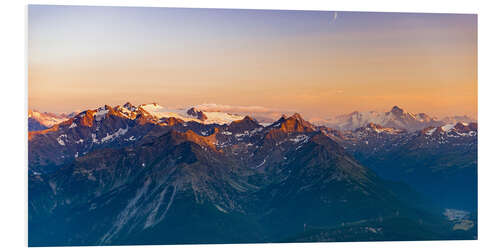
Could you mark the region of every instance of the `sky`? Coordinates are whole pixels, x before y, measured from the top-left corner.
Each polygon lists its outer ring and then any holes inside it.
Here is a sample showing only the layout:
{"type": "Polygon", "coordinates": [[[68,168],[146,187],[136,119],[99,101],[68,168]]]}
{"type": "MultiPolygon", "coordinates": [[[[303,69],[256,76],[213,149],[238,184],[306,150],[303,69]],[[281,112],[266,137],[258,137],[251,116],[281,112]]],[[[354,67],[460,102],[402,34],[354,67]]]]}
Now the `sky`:
{"type": "Polygon", "coordinates": [[[207,9],[133,7],[104,7],[29,5],[28,10],[28,101],[30,109],[54,112],[69,112],[99,107],[105,104],[119,105],[129,101],[135,104],[156,102],[167,107],[185,107],[204,104],[244,107],[263,107],[274,110],[292,110],[310,118],[320,117],[325,118],[354,111],[388,111],[395,105],[415,113],[424,112],[432,116],[465,115],[477,118],[477,16],[468,14],[434,14],[315,11],[207,9]]]}

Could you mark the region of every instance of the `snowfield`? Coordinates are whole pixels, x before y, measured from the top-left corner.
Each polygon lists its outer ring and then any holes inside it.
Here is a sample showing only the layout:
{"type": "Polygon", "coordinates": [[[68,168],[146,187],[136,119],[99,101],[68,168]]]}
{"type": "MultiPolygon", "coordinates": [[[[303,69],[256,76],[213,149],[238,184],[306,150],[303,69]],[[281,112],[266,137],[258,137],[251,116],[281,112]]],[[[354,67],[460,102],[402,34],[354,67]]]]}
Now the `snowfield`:
{"type": "Polygon", "coordinates": [[[241,120],[245,117],[243,116],[221,112],[209,112],[201,111],[206,115],[207,119],[203,121],[194,117],[189,115],[187,112],[190,109],[172,109],[164,108],[158,104],[154,103],[150,104],[141,105],[138,107],[143,109],[152,115],[158,118],[158,119],[172,117],[184,120],[185,121],[193,121],[204,124],[218,124],[222,125],[224,124],[228,124],[234,121],[241,120]]]}

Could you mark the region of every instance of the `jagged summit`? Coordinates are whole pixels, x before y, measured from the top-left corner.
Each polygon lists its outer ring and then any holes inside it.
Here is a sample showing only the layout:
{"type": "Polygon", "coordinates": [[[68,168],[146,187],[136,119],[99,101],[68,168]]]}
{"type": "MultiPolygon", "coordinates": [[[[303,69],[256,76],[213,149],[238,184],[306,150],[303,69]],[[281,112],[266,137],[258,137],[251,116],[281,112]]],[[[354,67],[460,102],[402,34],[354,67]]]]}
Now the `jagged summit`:
{"type": "Polygon", "coordinates": [[[393,107],[390,112],[398,115],[402,115],[405,111],[401,108],[396,105],[396,106],[393,107]]]}
{"type": "Polygon", "coordinates": [[[295,113],[289,118],[291,118],[301,121],[305,121],[299,113],[295,113]]]}
{"type": "Polygon", "coordinates": [[[239,120],[234,120],[236,121],[231,122],[231,124],[243,124],[241,123],[252,124],[259,125],[258,121],[250,116],[248,115],[246,115],[243,119],[239,120]]]}
{"type": "Polygon", "coordinates": [[[124,108],[130,111],[136,111],[137,109],[137,107],[133,105],[129,102],[127,102],[123,105],[123,109],[124,108]]]}
{"type": "Polygon", "coordinates": [[[269,126],[274,127],[278,127],[281,131],[286,132],[310,132],[315,131],[315,126],[302,118],[302,116],[298,113],[296,113],[289,117],[285,116],[287,115],[282,115],[282,117],[278,120],[269,126]]]}
{"type": "Polygon", "coordinates": [[[294,114],[289,116],[285,114],[280,115],[282,116],[277,120],[283,120],[281,119],[285,120],[289,119],[304,120],[300,114],[300,113],[295,112],[294,114]]]}
{"type": "Polygon", "coordinates": [[[204,121],[208,119],[208,118],[204,112],[193,107],[189,109],[188,109],[186,113],[191,116],[196,118],[202,121],[204,121]]]}
{"type": "Polygon", "coordinates": [[[256,119],[255,119],[248,115],[247,115],[241,120],[250,121],[257,122],[256,119]]]}
{"type": "Polygon", "coordinates": [[[247,115],[243,119],[234,121],[230,123],[229,128],[230,131],[237,132],[248,131],[252,130],[256,128],[262,127],[263,126],[259,124],[258,121],[251,117],[247,115]]]}

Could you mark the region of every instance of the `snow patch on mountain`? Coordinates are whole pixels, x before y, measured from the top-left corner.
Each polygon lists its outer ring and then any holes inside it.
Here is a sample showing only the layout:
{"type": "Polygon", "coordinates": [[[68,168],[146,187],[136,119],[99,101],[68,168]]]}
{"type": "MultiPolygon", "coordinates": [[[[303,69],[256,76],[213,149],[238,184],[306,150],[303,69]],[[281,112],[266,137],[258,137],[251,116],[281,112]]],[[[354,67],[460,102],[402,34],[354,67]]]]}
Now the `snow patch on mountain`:
{"type": "Polygon", "coordinates": [[[111,134],[108,134],[107,132],[106,136],[101,139],[101,143],[106,143],[104,142],[112,141],[122,135],[126,134],[128,131],[128,127],[126,128],[119,128],[115,133],[111,134]]]}
{"type": "Polygon", "coordinates": [[[299,143],[304,143],[308,141],[310,137],[306,135],[302,134],[300,134],[293,138],[288,139],[296,144],[299,143]]]}
{"type": "Polygon", "coordinates": [[[99,143],[99,140],[98,142],[97,137],[95,133],[93,133],[91,134],[92,140],[92,142],[95,143],[99,143]]]}
{"type": "Polygon", "coordinates": [[[447,124],[441,127],[444,132],[448,132],[449,131],[456,126],[453,124],[447,124]]]}
{"type": "Polygon", "coordinates": [[[267,158],[263,160],[260,164],[255,167],[255,169],[257,169],[264,165],[266,162],[267,158]]]}
{"type": "Polygon", "coordinates": [[[426,136],[431,138],[434,137],[440,137],[443,143],[445,143],[447,138],[471,137],[477,136],[477,123],[466,123],[460,122],[455,124],[448,124],[438,127],[430,127],[423,130],[422,131],[426,136]]]}
{"type": "Polygon", "coordinates": [[[65,142],[64,142],[63,138],[67,138],[67,135],[65,134],[60,135],[57,139],[57,141],[61,146],[65,146],[65,142]]]}
{"type": "Polygon", "coordinates": [[[438,129],[436,128],[431,128],[433,129],[429,129],[426,133],[426,135],[431,135],[438,129]]]}
{"type": "Polygon", "coordinates": [[[453,209],[445,209],[445,210],[443,213],[450,221],[463,220],[468,218],[470,214],[471,213],[463,210],[453,209]]]}
{"type": "Polygon", "coordinates": [[[109,111],[109,110],[103,107],[100,108],[96,110],[98,111],[94,114],[96,122],[97,121],[101,121],[106,115],[109,111]]]}

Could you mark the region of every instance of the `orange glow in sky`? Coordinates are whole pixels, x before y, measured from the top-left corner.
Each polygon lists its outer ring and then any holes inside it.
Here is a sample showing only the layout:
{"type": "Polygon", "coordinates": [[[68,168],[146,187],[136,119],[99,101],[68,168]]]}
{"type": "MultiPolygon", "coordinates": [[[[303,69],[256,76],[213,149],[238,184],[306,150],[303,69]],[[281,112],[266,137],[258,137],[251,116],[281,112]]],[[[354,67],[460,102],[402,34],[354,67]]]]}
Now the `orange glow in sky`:
{"type": "Polygon", "coordinates": [[[40,6],[29,6],[29,76],[29,107],[43,111],[64,112],[93,108],[106,104],[117,105],[129,101],[136,104],[157,102],[165,106],[187,106],[205,103],[232,105],[255,105],[278,109],[294,110],[303,113],[305,117],[327,117],[356,110],[388,111],[392,106],[397,105],[415,113],[423,112],[440,117],[450,115],[467,115],[477,118],[477,15],[372,13],[350,12],[315,11],[232,10],[156,8],[40,6]]]}

